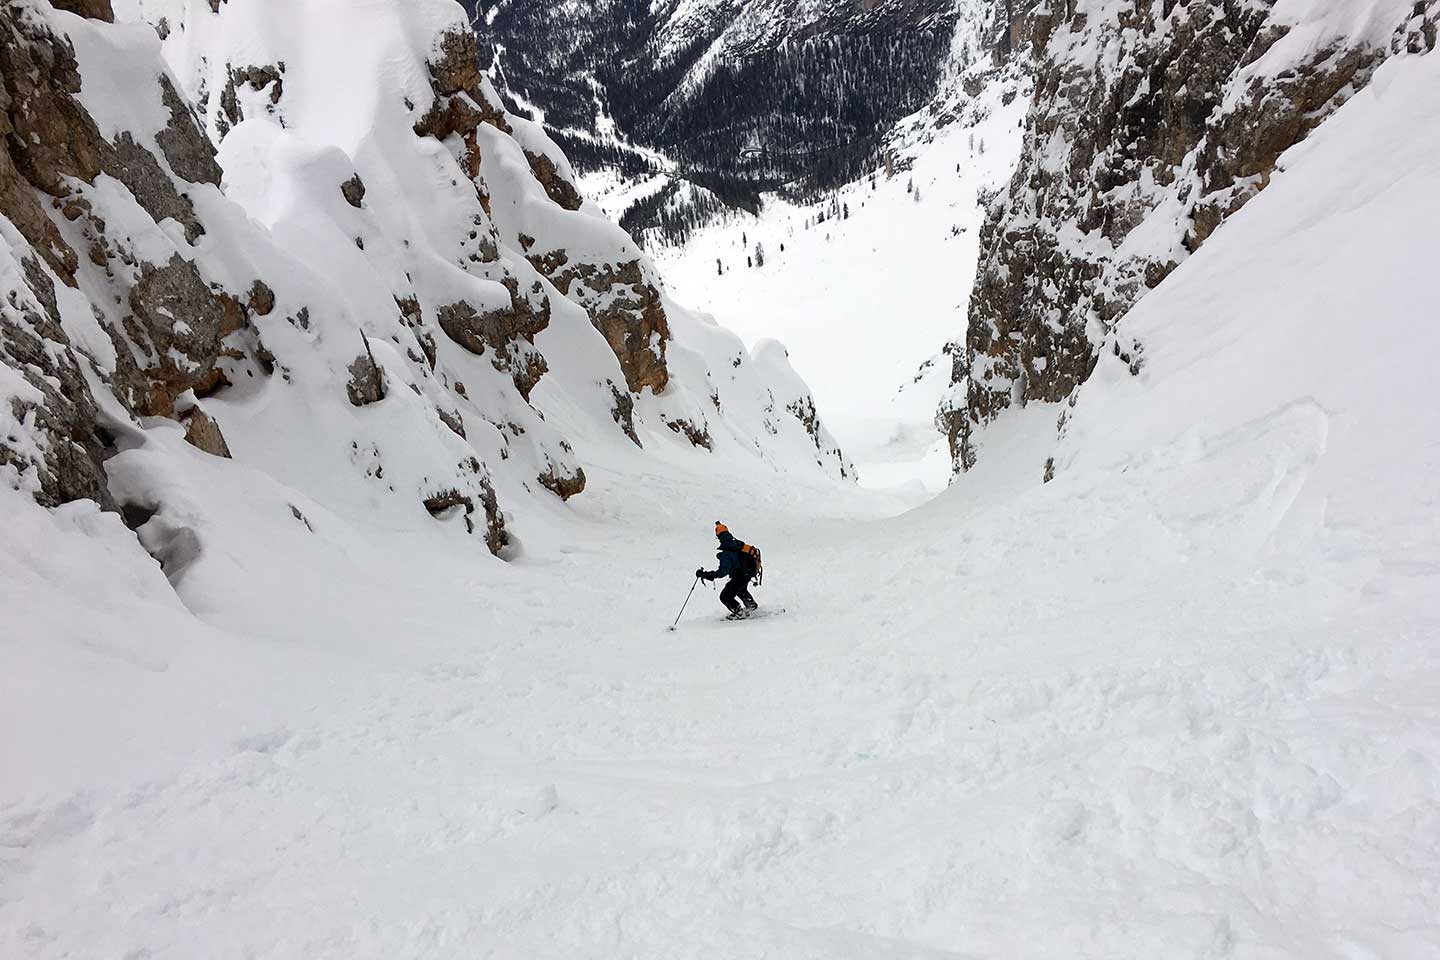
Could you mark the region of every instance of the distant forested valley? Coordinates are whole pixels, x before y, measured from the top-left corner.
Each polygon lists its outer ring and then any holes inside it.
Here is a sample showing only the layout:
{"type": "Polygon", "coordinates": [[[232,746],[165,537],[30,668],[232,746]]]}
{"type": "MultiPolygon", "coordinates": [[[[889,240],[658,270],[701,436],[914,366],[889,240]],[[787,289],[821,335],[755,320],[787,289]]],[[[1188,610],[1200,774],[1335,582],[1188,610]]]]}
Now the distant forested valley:
{"type": "Polygon", "coordinates": [[[728,208],[754,209],[762,193],[778,191],[799,199],[814,199],[868,172],[879,163],[884,136],[894,122],[922,106],[934,91],[954,27],[948,1],[893,3],[865,13],[854,4],[837,2],[834,16],[742,45],[723,34],[743,2],[730,4],[731,14],[698,25],[688,21],[684,33],[668,22],[675,5],[641,0],[604,0],[582,5],[510,0],[491,12],[488,0],[466,0],[481,39],[482,58],[512,112],[538,117],[580,171],[612,169],[633,180],[667,168],[677,178],[704,190],[668,190],[639,202],[621,218],[637,240],[654,231],[676,243],[695,225],[728,208]]]}

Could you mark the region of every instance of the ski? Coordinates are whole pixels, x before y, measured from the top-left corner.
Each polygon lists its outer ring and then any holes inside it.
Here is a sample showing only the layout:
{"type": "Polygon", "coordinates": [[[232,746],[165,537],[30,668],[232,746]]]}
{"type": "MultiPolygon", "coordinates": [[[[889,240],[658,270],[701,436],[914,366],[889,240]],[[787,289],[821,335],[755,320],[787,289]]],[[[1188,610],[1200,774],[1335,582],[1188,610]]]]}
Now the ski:
{"type": "Polygon", "coordinates": [[[750,612],[749,614],[743,617],[732,618],[727,615],[720,618],[721,622],[742,622],[773,617],[786,613],[786,608],[782,607],[763,607],[750,612]]]}

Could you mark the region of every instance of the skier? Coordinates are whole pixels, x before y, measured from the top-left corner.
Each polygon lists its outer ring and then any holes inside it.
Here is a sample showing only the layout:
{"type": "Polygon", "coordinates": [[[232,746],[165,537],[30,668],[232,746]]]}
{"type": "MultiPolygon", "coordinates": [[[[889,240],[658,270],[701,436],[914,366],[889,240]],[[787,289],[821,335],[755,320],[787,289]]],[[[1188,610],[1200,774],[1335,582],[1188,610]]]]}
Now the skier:
{"type": "Polygon", "coordinates": [[[718,567],[715,571],[695,570],[696,577],[711,581],[724,577],[729,577],[727,585],[720,592],[720,601],[731,611],[726,619],[735,620],[746,618],[758,606],[748,589],[750,582],[758,573],[758,565],[754,558],[758,553],[733,536],[722,522],[715,521],[715,534],[719,541],[719,548],[717,552],[718,567]]]}

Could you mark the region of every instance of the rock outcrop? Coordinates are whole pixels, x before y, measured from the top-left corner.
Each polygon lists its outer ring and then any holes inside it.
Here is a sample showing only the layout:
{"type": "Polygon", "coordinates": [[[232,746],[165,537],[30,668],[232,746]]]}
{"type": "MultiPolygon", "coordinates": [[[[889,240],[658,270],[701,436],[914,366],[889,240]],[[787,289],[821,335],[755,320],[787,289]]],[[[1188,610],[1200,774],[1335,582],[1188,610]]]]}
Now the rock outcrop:
{"type": "MultiPolygon", "coordinates": [[[[114,506],[105,486],[106,426],[90,384],[104,384],[131,415],[176,417],[175,400],[189,391],[208,393],[221,382],[222,340],[247,324],[247,312],[237,299],[203,278],[195,262],[176,253],[160,264],[147,261],[128,231],[112,231],[99,178],[105,173],[126,187],[140,211],[154,221],[175,220],[190,242],[206,233],[184,187],[220,183],[214,150],[166,75],[159,73],[154,93],[168,120],[154,132],[155,150],[143,146],[130,130],[107,139],[80,99],[81,77],[73,45],[52,29],[34,5],[8,0],[0,8],[0,211],[33,255],[22,254],[17,269],[5,272],[0,313],[0,357],[25,379],[34,392],[10,398],[11,416],[32,426],[37,443],[27,447],[18,436],[0,436],[0,460],[34,476],[40,501],[52,505],[83,498],[114,506]],[[56,285],[76,289],[89,271],[88,288],[109,291],[108,305],[92,307],[98,334],[109,340],[114,360],[101,364],[90,348],[79,349],[64,331],[56,285]]],[[[229,455],[218,429],[202,414],[190,417],[186,436],[204,449],[229,455]]],[[[114,19],[108,2],[60,4],[59,8],[104,21],[114,19]]]]}
{"type": "Polygon", "coordinates": [[[341,184],[341,193],[348,204],[358,209],[362,208],[365,191],[365,187],[360,175],[356,174],[341,184]]]}
{"type": "Polygon", "coordinates": [[[231,66],[220,99],[220,111],[216,121],[221,138],[247,116],[241,99],[259,104],[265,114],[274,114],[284,95],[284,62],[278,62],[273,64],[257,65],[231,66]]]}
{"type": "MultiPolygon", "coordinates": [[[[536,237],[519,231],[509,241],[518,244],[536,270],[571,300],[586,309],[594,326],[602,333],[619,360],[631,393],[648,388],[657,393],[663,392],[669,376],[665,361],[665,345],[671,335],[657,280],[635,250],[625,257],[598,260],[593,254],[582,257],[554,242],[538,247],[536,237]]],[[[480,125],[485,124],[518,139],[531,174],[549,199],[568,214],[579,210],[583,201],[569,173],[562,169],[550,152],[532,141],[521,121],[508,119],[476,65],[479,57],[475,36],[468,30],[442,35],[429,65],[435,100],[414,127],[417,134],[443,140],[455,136],[462,145],[461,160],[488,212],[490,205],[487,186],[481,174],[480,125]]],[[[498,354],[515,350],[486,337],[498,354]]],[[[517,303],[509,319],[518,322],[526,311],[517,303]]],[[[462,342],[473,351],[476,338],[467,334],[462,342]]],[[[511,369],[534,369],[534,365],[510,362],[511,369]]],[[[447,331],[461,325],[452,313],[447,331]]],[[[485,323],[492,330],[504,318],[485,323]]],[[[530,378],[527,373],[516,380],[518,385],[530,378]]]]}
{"type": "Polygon", "coordinates": [[[384,376],[371,351],[367,339],[364,352],[358,355],[347,367],[350,376],[346,384],[347,397],[352,406],[364,406],[381,401],[385,396],[384,376]]]}
{"type": "Polygon", "coordinates": [[[560,291],[587,310],[593,324],[604,336],[619,361],[630,391],[637,394],[647,387],[657,394],[663,391],[669,378],[665,357],[665,345],[670,336],[667,319],[655,281],[645,276],[639,258],[619,264],[569,263],[567,258],[552,254],[548,258],[536,257],[531,259],[560,291]]]}
{"type": "Polygon", "coordinates": [[[840,451],[823,427],[812,397],[806,395],[786,405],[786,409],[795,419],[799,421],[814,444],[817,452],[822,455],[829,455],[839,457],[841,464],[840,471],[842,477],[849,477],[851,472],[840,451]]]}
{"type": "Polygon", "coordinates": [[[510,294],[510,306],[482,311],[466,300],[443,306],[438,310],[438,323],[449,338],[474,354],[488,357],[495,369],[509,374],[521,396],[528,400],[531,392],[548,368],[544,358],[534,346],[534,337],[548,326],[550,319],[550,304],[538,282],[523,294],[514,278],[506,278],[505,286],[510,294]]]}
{"type": "Polygon", "coordinates": [[[708,450],[713,449],[713,442],[707,426],[699,425],[688,419],[670,419],[665,421],[670,430],[684,437],[695,447],[702,447],[708,450]]]}
{"type": "Polygon", "coordinates": [[[586,484],[586,478],[583,469],[579,468],[569,471],[548,463],[546,469],[536,477],[539,483],[563,500],[567,500],[583,491],[586,484]]]}
{"type": "Polygon", "coordinates": [[[545,155],[525,150],[525,156],[537,180],[551,199],[565,209],[573,211],[579,210],[583,202],[576,185],[560,173],[553,159],[545,155]]]}
{"type": "MultiPolygon", "coordinates": [[[[7,5],[0,12],[0,131],[0,210],[67,285],[73,285],[80,259],[41,205],[41,196],[63,201],[70,195],[67,179],[94,182],[112,151],[93,121],[73,97],[80,87],[78,67],[68,44],[20,11],[7,5]]],[[[81,217],[89,205],[76,200],[64,208],[67,219],[81,217]]]]}
{"type": "MultiPolygon", "coordinates": [[[[488,124],[505,133],[512,132],[503,110],[490,99],[478,63],[478,53],[474,36],[469,30],[456,29],[445,32],[435,43],[435,54],[428,63],[434,96],[434,101],[414,126],[415,134],[443,140],[453,136],[460,138],[463,145],[462,164],[468,176],[475,178],[479,175],[481,157],[476,132],[481,123],[488,124]]],[[[488,207],[488,199],[478,184],[484,204],[488,207]]]]}
{"type": "Polygon", "coordinates": [[[215,456],[227,459],[233,458],[229,447],[217,423],[197,406],[179,417],[185,428],[185,440],[198,449],[215,456]]]}
{"type": "Polygon", "coordinates": [[[195,264],[176,255],[163,265],[141,264],[136,282],[128,294],[133,321],[126,324],[133,345],[143,351],[144,366],[140,372],[147,388],[142,396],[130,398],[129,406],[146,415],[173,416],[175,399],[188,389],[206,393],[218,383],[220,375],[216,367],[222,338],[244,323],[226,310],[226,304],[202,279],[195,264]]]}
{"type": "Polygon", "coordinates": [[[486,546],[491,553],[498,556],[510,541],[494,490],[479,461],[472,457],[458,465],[458,473],[463,479],[463,485],[432,492],[423,499],[424,508],[434,517],[441,518],[457,513],[462,516],[468,533],[476,531],[474,514],[478,506],[484,518],[486,546]]]}
{"type": "Polygon", "coordinates": [[[22,266],[0,258],[0,372],[15,372],[22,380],[5,391],[11,395],[0,411],[0,477],[8,466],[21,486],[28,488],[42,505],[51,506],[88,498],[112,510],[115,505],[107,487],[103,463],[107,454],[106,436],[98,421],[97,407],[75,351],[60,325],[51,281],[36,259],[25,260],[21,272],[5,268],[22,266]]]}
{"type": "Polygon", "coordinates": [[[111,0],[52,0],[53,6],[57,9],[64,10],[88,18],[101,20],[113,23],[114,17],[111,0]]]}

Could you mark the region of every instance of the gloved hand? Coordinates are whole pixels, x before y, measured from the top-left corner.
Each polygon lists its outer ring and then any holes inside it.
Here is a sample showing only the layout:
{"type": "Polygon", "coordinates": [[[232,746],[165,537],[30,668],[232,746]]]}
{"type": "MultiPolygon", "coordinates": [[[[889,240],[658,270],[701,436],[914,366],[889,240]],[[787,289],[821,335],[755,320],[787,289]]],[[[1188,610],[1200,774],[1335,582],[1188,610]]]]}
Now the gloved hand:
{"type": "Polygon", "coordinates": [[[698,578],[703,579],[705,578],[705,571],[702,569],[697,569],[695,572],[695,576],[698,578]]]}

